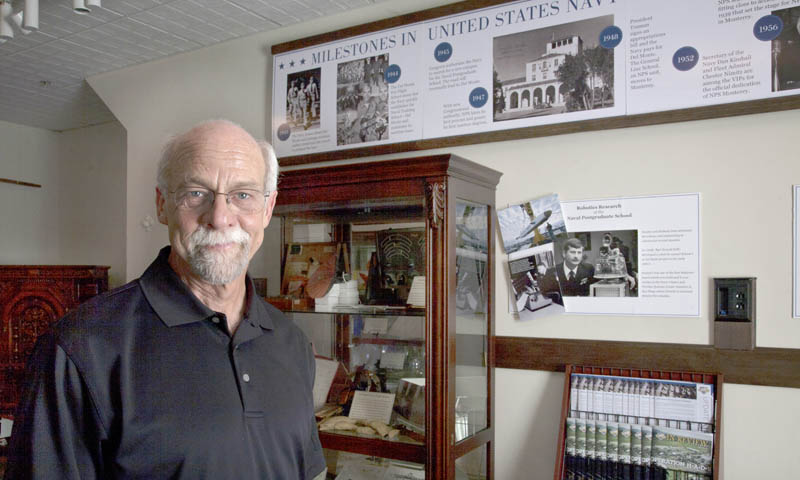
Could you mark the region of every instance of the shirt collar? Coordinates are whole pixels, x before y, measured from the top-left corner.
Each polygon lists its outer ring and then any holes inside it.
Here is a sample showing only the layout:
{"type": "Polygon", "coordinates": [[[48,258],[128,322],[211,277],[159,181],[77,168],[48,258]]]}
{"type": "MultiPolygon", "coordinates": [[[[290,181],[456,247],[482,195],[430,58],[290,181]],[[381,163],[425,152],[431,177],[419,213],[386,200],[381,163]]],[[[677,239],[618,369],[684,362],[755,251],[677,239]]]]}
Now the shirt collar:
{"type": "MultiPolygon", "coordinates": [[[[167,246],[160,251],[158,256],[138,280],[146,299],[158,316],[168,327],[172,327],[200,321],[207,319],[216,313],[201,302],[190,290],[168,263],[171,247],[167,246]]],[[[246,274],[246,306],[243,321],[249,321],[266,329],[273,329],[273,322],[266,307],[255,293],[251,277],[246,274]]]]}
{"type": "Polygon", "coordinates": [[[572,272],[577,276],[577,271],[578,265],[576,265],[574,269],[570,269],[567,265],[566,262],[564,262],[563,267],[564,272],[566,277],[569,277],[569,273],[572,272]]]}

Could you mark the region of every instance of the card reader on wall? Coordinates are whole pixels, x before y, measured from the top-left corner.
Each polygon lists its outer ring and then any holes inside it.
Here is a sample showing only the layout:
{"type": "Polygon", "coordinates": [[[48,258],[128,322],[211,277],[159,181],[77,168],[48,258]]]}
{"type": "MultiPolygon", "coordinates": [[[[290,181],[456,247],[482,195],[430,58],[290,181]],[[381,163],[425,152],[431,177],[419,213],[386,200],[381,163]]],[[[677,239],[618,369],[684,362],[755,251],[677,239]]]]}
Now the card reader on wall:
{"type": "Polygon", "coordinates": [[[751,350],[755,347],[755,322],[756,278],[751,277],[747,278],[714,278],[715,304],[714,335],[714,344],[716,348],[724,349],[751,350]]]}

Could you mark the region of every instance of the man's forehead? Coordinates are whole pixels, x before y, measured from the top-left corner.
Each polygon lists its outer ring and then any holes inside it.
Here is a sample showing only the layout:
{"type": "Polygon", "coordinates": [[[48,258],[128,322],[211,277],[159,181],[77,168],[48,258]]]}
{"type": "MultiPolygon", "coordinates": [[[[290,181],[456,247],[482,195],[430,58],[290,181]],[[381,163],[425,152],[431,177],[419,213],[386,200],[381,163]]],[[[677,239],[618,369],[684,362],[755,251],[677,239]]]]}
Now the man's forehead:
{"type": "Polygon", "coordinates": [[[238,169],[251,169],[262,173],[265,167],[260,148],[249,136],[233,135],[197,135],[187,139],[178,154],[179,164],[182,170],[193,170],[206,168],[214,166],[238,169]]]}
{"type": "Polygon", "coordinates": [[[197,155],[210,151],[238,153],[260,156],[260,149],[254,139],[244,130],[236,126],[224,124],[218,124],[198,127],[191,131],[187,132],[184,143],[187,148],[194,151],[197,155]]]}

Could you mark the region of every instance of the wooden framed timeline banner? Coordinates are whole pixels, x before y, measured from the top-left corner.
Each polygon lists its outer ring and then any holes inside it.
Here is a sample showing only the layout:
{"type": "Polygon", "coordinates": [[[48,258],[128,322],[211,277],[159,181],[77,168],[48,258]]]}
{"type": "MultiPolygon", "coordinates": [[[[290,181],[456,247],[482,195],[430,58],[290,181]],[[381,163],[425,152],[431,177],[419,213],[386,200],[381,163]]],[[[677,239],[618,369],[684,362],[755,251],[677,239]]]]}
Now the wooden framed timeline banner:
{"type": "Polygon", "coordinates": [[[511,2],[487,0],[462,2],[273,46],[272,116],[270,137],[283,165],[486,142],[800,108],[800,0],[719,0],[715,2],[639,0],[530,0],[511,2]]]}

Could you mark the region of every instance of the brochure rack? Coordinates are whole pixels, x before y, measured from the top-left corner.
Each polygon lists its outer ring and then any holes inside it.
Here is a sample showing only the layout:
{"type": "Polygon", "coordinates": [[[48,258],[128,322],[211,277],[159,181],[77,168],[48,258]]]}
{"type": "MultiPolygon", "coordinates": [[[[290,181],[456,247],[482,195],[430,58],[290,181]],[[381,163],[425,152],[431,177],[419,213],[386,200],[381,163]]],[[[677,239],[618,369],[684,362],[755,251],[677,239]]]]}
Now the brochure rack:
{"type": "Polygon", "coordinates": [[[574,375],[581,374],[596,375],[670,381],[704,383],[714,385],[713,441],[712,479],[719,480],[721,424],[722,410],[722,392],[723,378],[722,374],[676,371],[667,371],[629,368],[567,365],[565,372],[565,381],[563,394],[561,418],[558,435],[557,452],[554,475],[554,480],[561,480],[565,478],[566,464],[567,419],[570,413],[572,379],[574,375]]]}

